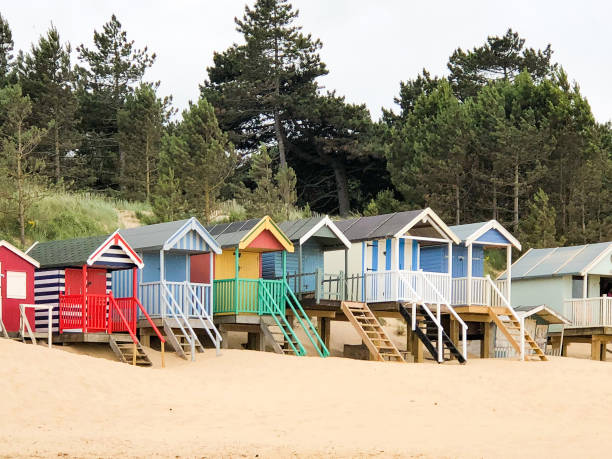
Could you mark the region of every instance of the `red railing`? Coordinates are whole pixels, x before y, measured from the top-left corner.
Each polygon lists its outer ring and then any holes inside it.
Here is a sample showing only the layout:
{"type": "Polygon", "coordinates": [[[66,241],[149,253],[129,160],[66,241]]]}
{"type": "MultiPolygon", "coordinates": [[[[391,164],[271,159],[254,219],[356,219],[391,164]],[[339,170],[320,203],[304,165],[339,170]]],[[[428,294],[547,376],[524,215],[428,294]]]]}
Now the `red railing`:
{"type": "Polygon", "coordinates": [[[107,330],[108,324],[107,320],[108,318],[108,295],[100,295],[88,294],[87,297],[86,313],[85,317],[86,321],[84,328],[87,332],[103,332],[107,330]]]}
{"type": "Polygon", "coordinates": [[[59,322],[60,332],[67,330],[81,329],[83,325],[83,295],[66,295],[60,294],[59,309],[59,322]]]}
{"type": "Polygon", "coordinates": [[[113,298],[117,306],[111,308],[110,320],[108,328],[108,333],[117,332],[136,331],[137,311],[137,306],[134,298],[113,298]]]}

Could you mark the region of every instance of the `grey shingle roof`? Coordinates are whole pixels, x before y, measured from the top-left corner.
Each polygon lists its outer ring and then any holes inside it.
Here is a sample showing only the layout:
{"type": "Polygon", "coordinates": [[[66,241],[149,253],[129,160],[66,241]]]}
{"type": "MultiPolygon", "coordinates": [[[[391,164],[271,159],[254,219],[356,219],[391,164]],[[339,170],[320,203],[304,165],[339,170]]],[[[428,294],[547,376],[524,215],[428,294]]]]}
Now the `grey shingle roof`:
{"type": "Polygon", "coordinates": [[[414,210],[381,215],[366,217],[353,218],[336,222],[337,226],[346,236],[351,242],[367,241],[367,240],[388,238],[393,236],[423,212],[422,210],[414,210]]]}
{"type": "MultiPolygon", "coordinates": [[[[512,280],[521,279],[570,275],[578,275],[601,254],[612,246],[612,242],[600,243],[576,246],[538,249],[532,249],[514,263],[511,268],[512,280]]],[[[507,275],[503,274],[500,278],[505,279],[507,275]]]]}
{"type": "Polygon", "coordinates": [[[480,222],[476,223],[466,224],[450,226],[450,229],[463,241],[465,241],[473,234],[489,222],[480,222]]]}
{"type": "Polygon", "coordinates": [[[79,267],[86,264],[88,258],[92,255],[94,251],[104,243],[108,237],[108,235],[44,242],[38,244],[32,248],[28,255],[37,260],[42,268],[79,267]]]}
{"type": "Polygon", "coordinates": [[[147,249],[161,249],[165,242],[189,221],[188,219],[178,221],[162,223],[127,229],[123,229],[119,231],[120,235],[125,239],[132,248],[136,250],[147,249]]]}

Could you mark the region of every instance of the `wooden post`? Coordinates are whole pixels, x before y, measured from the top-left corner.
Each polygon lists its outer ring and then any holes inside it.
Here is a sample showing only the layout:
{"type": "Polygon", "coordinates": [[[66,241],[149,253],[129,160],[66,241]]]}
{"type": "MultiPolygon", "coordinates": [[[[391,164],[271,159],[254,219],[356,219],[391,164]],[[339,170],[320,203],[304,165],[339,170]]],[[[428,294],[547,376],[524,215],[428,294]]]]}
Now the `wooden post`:
{"type": "Polygon", "coordinates": [[[165,368],[165,344],[162,340],[161,345],[161,362],[162,368],[165,368]]]}
{"type": "Polygon", "coordinates": [[[283,250],[282,253],[282,278],[284,282],[286,282],[287,272],[287,264],[286,257],[287,259],[287,254],[286,250],[283,250]]]}
{"type": "Polygon", "coordinates": [[[414,363],[420,363],[424,362],[424,347],[416,332],[411,334],[412,336],[412,340],[411,351],[413,355],[414,363]]]}
{"type": "Polygon", "coordinates": [[[86,321],[87,311],[86,303],[87,299],[87,266],[83,264],[82,271],[82,293],[83,297],[82,304],[82,332],[87,334],[87,319],[86,321]]]}
{"type": "Polygon", "coordinates": [[[346,278],[350,277],[349,276],[348,266],[349,264],[348,260],[349,254],[348,249],[344,248],[344,267],[345,279],[343,283],[343,293],[342,300],[347,300],[347,282],[346,278]]]}
{"type": "Polygon", "coordinates": [[[301,241],[298,246],[298,280],[297,284],[298,292],[301,296],[302,292],[302,281],[303,263],[302,246],[301,241]]]}
{"type": "MultiPolygon", "coordinates": [[[[450,339],[454,346],[458,349],[459,349],[459,324],[457,320],[453,317],[451,315],[450,320],[450,339]]],[[[455,357],[454,356],[451,352],[450,354],[450,358],[451,360],[455,357]]]]}
{"type": "Polygon", "coordinates": [[[483,339],[481,342],[481,347],[480,358],[489,358],[490,356],[491,331],[491,324],[488,322],[483,322],[484,331],[483,335],[483,339]]]}
{"type": "Polygon", "coordinates": [[[323,287],[322,280],[321,269],[317,266],[315,273],[315,304],[319,304],[321,297],[321,292],[323,287]]]}
{"type": "Polygon", "coordinates": [[[588,296],[588,275],[586,272],[583,277],[583,297],[585,300],[588,296]]]}
{"type": "Polygon", "coordinates": [[[509,304],[512,305],[511,300],[511,277],[512,255],[512,246],[508,244],[506,251],[506,258],[507,256],[506,265],[506,276],[507,280],[506,285],[506,297],[509,304]]]}
{"type": "Polygon", "coordinates": [[[209,281],[210,285],[209,300],[209,307],[208,314],[212,316],[214,313],[214,260],[215,254],[211,249],[209,252],[209,281]]]}
{"type": "Polygon", "coordinates": [[[592,338],[591,347],[591,360],[597,360],[597,361],[601,360],[601,340],[597,337],[593,336],[592,338]]]}
{"type": "Polygon", "coordinates": [[[466,305],[468,306],[472,305],[472,279],[473,271],[472,273],[473,257],[473,245],[470,243],[467,248],[467,287],[466,285],[467,298],[466,305]]]}
{"type": "Polygon", "coordinates": [[[238,313],[238,309],[239,279],[239,250],[238,246],[236,246],[235,251],[235,275],[234,298],[234,313],[236,314],[238,313]]]}
{"type": "Polygon", "coordinates": [[[326,347],[329,349],[330,345],[331,331],[331,318],[327,317],[319,317],[317,318],[319,333],[326,347]]]}
{"type": "Polygon", "coordinates": [[[132,363],[134,367],[136,364],[137,346],[136,342],[134,340],[133,347],[133,354],[132,363]]]}
{"type": "Polygon", "coordinates": [[[164,251],[162,248],[160,251],[160,287],[159,285],[160,291],[160,299],[159,297],[160,305],[159,305],[163,319],[166,315],[166,308],[162,308],[163,303],[162,299],[166,293],[164,289],[165,273],[165,258],[164,251]]]}
{"type": "Polygon", "coordinates": [[[411,328],[410,324],[407,324],[406,329],[406,351],[410,353],[411,353],[412,349],[412,336],[413,332],[411,328]]]}

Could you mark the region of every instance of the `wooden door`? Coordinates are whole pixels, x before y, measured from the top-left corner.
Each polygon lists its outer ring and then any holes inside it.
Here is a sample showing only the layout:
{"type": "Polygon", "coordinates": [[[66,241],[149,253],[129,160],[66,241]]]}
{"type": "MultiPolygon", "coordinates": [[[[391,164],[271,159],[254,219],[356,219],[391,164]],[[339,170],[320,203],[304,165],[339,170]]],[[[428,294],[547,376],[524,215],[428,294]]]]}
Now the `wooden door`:
{"type": "MultiPolygon", "coordinates": [[[[239,263],[239,277],[245,279],[256,279],[260,278],[260,254],[256,252],[240,252],[239,263]]],[[[231,279],[235,277],[235,256],[233,250],[224,250],[222,255],[217,255],[215,259],[215,279],[231,279]]]]}
{"type": "Polygon", "coordinates": [[[87,294],[106,295],[106,287],[107,279],[106,270],[102,269],[88,269],[87,278],[87,294]]]}

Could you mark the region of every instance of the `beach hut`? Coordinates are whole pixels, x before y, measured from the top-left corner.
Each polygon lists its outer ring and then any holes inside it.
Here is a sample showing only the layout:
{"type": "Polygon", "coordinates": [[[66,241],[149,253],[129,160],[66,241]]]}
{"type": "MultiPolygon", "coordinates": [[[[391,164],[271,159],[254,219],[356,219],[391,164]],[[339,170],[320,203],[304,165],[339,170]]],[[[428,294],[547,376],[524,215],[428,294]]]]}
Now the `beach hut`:
{"type": "MultiPolygon", "coordinates": [[[[521,250],[521,244],[505,227],[495,220],[490,221],[452,226],[450,228],[461,242],[452,246],[452,290],[451,301],[454,306],[485,306],[510,305],[510,283],[503,281],[495,281],[485,274],[485,250],[505,250],[506,261],[506,269],[510,268],[512,261],[512,249],[521,250]]],[[[427,271],[442,272],[446,271],[448,263],[448,251],[447,246],[438,246],[422,247],[418,256],[420,269],[427,271]]]]}
{"type": "MultiPolygon", "coordinates": [[[[322,216],[279,223],[280,228],[297,249],[292,253],[288,253],[286,258],[286,277],[293,291],[302,296],[308,294],[315,295],[321,291],[315,287],[322,284],[325,271],[324,254],[329,251],[350,249],[351,243],[328,216],[322,216]]],[[[262,254],[262,276],[267,279],[279,279],[283,278],[282,265],[282,252],[267,252],[262,254]]]]}
{"type": "MultiPolygon", "coordinates": [[[[564,330],[564,345],[574,342],[591,342],[592,358],[597,360],[606,358],[605,345],[612,341],[612,241],[577,246],[530,249],[512,265],[509,271],[502,273],[499,278],[504,281],[510,279],[512,283],[512,304],[517,306],[545,304],[568,319],[570,323],[564,330]]],[[[561,331],[559,326],[550,331],[552,336],[560,336],[561,331]]]]}
{"type": "MultiPolygon", "coordinates": [[[[465,337],[467,327],[451,306],[451,262],[447,263],[445,272],[426,271],[419,269],[419,254],[422,247],[445,244],[449,253],[460,240],[432,209],[425,209],[349,219],[336,222],[337,226],[351,243],[351,248],[345,251],[330,252],[325,254],[326,271],[347,273],[344,283],[342,299],[351,301],[352,307],[362,315],[374,311],[380,316],[388,315],[395,318],[399,312],[406,321],[416,346],[423,344],[439,363],[443,361],[445,347],[461,361],[465,361],[467,343],[465,337]],[[457,337],[449,337],[444,330],[442,316],[450,316],[461,328],[463,338],[463,352],[459,351],[454,344],[459,342],[457,337]],[[421,331],[421,325],[434,332],[427,335],[421,331]]],[[[351,317],[351,308],[343,308],[343,312],[351,322],[359,317],[351,317]]],[[[334,279],[326,276],[324,283],[333,286],[334,279]]],[[[328,294],[324,290],[323,299],[328,294]]]]}
{"type": "MultiPolygon", "coordinates": [[[[0,331],[13,333],[19,331],[21,322],[25,320],[20,309],[20,304],[34,304],[34,277],[35,269],[39,267],[39,263],[34,259],[3,239],[0,243],[0,331]]],[[[24,313],[31,328],[35,328],[33,309],[26,309],[24,313]]]]}
{"type": "Polygon", "coordinates": [[[200,279],[210,275],[210,269],[214,274],[214,320],[223,334],[233,331],[248,332],[248,347],[264,350],[266,339],[276,352],[306,355],[306,350],[296,333],[294,327],[301,327],[319,355],[329,355],[327,350],[286,279],[287,253],[294,253],[294,247],[289,238],[268,215],[260,219],[254,219],[238,222],[219,224],[206,228],[221,247],[223,252],[215,256],[211,267],[208,259],[209,255],[203,255],[191,265],[191,279],[200,279]],[[262,254],[269,252],[281,252],[281,279],[264,279],[262,275],[262,254]]]}
{"type": "MultiPolygon", "coordinates": [[[[120,230],[120,234],[144,262],[144,266],[136,278],[138,297],[156,326],[162,329],[168,341],[179,356],[195,358],[195,353],[205,350],[199,336],[207,335],[218,352],[220,345],[221,337],[212,320],[213,290],[209,272],[196,282],[191,279],[191,264],[199,255],[211,253],[221,254],[221,249],[217,243],[196,218],[192,217],[188,219],[120,230]]],[[[133,296],[133,284],[132,273],[124,270],[112,272],[112,289],[115,296],[133,296]]],[[[154,331],[147,319],[141,315],[138,324],[143,343],[148,346],[154,331]]]]}
{"type": "MultiPolygon", "coordinates": [[[[35,304],[53,306],[53,314],[50,322],[47,314],[36,315],[36,331],[46,331],[50,326],[54,334],[54,342],[63,343],[85,342],[108,343],[120,360],[147,366],[151,365],[136,335],[136,320],[138,310],[153,325],[137,297],[132,294],[124,297],[115,297],[111,289],[111,276],[113,271],[130,270],[135,285],[138,269],[143,268],[143,261],[117,231],[111,235],[37,243],[28,254],[38,261],[40,266],[35,272],[35,304]]],[[[161,341],[166,341],[154,327],[161,341]]]]}

